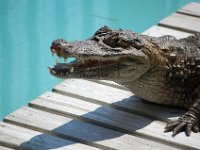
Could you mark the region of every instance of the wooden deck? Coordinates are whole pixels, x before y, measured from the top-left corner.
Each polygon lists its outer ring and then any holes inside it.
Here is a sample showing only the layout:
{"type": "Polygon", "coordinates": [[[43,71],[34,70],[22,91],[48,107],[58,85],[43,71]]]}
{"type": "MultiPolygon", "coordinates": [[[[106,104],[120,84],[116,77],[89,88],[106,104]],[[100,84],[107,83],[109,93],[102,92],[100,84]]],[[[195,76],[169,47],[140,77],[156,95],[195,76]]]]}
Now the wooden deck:
{"type": "MultiPolygon", "coordinates": [[[[149,103],[136,98],[132,93],[122,86],[110,81],[95,81],[76,79],[68,79],[53,88],[52,92],[47,92],[30,102],[28,106],[25,106],[5,117],[4,122],[0,122],[0,150],[24,149],[43,150],[51,149],[68,150],[95,150],[100,149],[111,150],[115,149],[126,150],[163,149],[161,150],[192,149],[200,149],[200,133],[192,133],[191,137],[186,137],[184,133],[178,134],[175,138],[170,135],[173,133],[164,133],[164,127],[168,119],[175,118],[184,113],[184,111],[176,108],[171,108],[149,103]]],[[[168,34],[173,35],[179,38],[185,37],[200,31],[200,4],[196,3],[190,3],[170,16],[162,20],[156,25],[144,32],[144,34],[155,36],[159,36],[168,34]]]]}

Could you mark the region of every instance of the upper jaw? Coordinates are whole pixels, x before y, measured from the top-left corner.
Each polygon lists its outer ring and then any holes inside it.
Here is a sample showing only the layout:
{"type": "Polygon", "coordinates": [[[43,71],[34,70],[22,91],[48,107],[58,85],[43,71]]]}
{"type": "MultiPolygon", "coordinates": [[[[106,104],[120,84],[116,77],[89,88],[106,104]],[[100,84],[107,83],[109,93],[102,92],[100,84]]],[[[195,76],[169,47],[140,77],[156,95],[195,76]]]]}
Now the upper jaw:
{"type": "Polygon", "coordinates": [[[144,53],[142,51],[138,51],[138,50],[134,48],[130,49],[124,49],[120,47],[119,48],[105,47],[105,45],[103,45],[93,40],[89,39],[84,41],[79,41],[67,42],[63,43],[61,50],[59,51],[51,47],[51,51],[53,56],[56,53],[58,57],[63,58],[66,60],[70,57],[74,57],[80,61],[92,60],[96,60],[98,61],[101,57],[101,60],[117,60],[122,57],[133,57],[134,55],[138,57],[144,57],[144,53]]]}

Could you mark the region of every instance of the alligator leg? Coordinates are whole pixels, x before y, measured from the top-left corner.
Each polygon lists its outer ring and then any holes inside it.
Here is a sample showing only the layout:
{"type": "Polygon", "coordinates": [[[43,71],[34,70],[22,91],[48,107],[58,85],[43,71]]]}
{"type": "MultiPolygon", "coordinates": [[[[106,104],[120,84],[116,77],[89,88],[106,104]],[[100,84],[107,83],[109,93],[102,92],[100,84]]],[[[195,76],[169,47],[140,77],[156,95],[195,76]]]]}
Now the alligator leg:
{"type": "Polygon", "coordinates": [[[196,100],[187,112],[177,120],[176,121],[172,121],[168,122],[165,128],[165,132],[173,131],[172,137],[173,136],[174,136],[180,132],[183,131],[185,131],[185,134],[188,136],[190,136],[192,130],[194,132],[199,132],[200,130],[200,99],[199,99],[197,100],[196,100]]]}

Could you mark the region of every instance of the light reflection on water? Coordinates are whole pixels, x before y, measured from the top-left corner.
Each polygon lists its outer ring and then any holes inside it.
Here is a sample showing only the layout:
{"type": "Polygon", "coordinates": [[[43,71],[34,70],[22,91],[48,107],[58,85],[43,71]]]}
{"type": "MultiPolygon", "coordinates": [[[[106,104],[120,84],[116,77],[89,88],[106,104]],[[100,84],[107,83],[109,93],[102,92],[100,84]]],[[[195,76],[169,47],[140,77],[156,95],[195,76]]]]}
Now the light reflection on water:
{"type": "Polygon", "coordinates": [[[61,80],[50,76],[46,66],[55,64],[55,58],[52,58],[49,49],[52,41],[58,38],[62,37],[68,40],[81,40],[87,38],[95,32],[99,28],[104,25],[108,25],[113,28],[118,28],[131,29],[140,33],[157,22],[161,19],[173,12],[190,1],[190,0],[137,0],[72,0],[17,0],[1,0],[0,9],[0,90],[0,120],[6,115],[23,105],[25,105],[30,101],[46,91],[51,89],[54,85],[58,84],[61,80]]]}

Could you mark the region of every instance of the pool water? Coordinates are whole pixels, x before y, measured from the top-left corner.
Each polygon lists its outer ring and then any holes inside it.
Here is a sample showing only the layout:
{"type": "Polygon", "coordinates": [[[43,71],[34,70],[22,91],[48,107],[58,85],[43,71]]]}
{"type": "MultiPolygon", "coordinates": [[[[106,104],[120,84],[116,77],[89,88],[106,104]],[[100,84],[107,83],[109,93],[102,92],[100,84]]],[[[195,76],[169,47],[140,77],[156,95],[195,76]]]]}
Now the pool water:
{"type": "Polygon", "coordinates": [[[70,41],[73,40],[81,40],[87,38],[93,34],[96,30],[104,25],[108,25],[112,28],[130,29],[140,33],[155,24],[160,20],[191,1],[200,2],[200,0],[1,0],[0,7],[0,121],[6,115],[20,107],[27,104],[29,101],[34,99],[63,80],[51,77],[47,69],[47,65],[54,66],[56,57],[52,58],[49,48],[53,40],[62,37],[70,41]]]}

